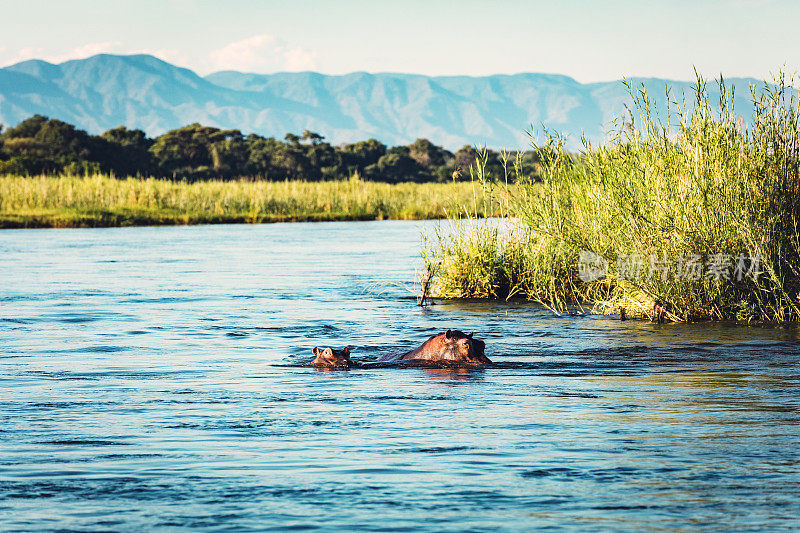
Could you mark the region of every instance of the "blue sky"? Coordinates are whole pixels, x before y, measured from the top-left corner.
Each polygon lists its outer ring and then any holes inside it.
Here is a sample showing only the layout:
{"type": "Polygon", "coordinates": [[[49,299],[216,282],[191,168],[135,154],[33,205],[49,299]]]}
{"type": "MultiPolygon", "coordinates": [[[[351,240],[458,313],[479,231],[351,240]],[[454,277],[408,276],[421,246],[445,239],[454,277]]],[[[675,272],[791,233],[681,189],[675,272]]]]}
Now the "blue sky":
{"type": "Polygon", "coordinates": [[[35,57],[57,62],[101,53],[150,53],[203,74],[226,69],[256,72],[311,70],[335,74],[363,70],[373,72],[409,72],[435,75],[545,72],[565,74],[584,82],[618,79],[623,75],[692,79],[694,66],[707,75],[768,77],[783,66],[794,73],[800,66],[800,2],[793,0],[604,1],[566,0],[549,2],[529,1],[390,1],[150,0],[26,0],[0,0],[0,66],[35,57]]]}

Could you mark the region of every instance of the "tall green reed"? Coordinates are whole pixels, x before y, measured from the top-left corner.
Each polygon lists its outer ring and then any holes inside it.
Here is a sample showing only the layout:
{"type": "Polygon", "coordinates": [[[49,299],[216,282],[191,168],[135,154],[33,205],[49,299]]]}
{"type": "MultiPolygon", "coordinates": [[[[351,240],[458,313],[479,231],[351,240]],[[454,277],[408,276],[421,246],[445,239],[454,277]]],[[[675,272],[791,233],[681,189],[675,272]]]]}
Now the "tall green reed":
{"type": "MultiPolygon", "coordinates": [[[[660,112],[645,91],[626,82],[633,103],[609,142],[594,148],[584,139],[582,153],[569,153],[562,136],[545,130],[544,143],[534,143],[541,163],[538,182],[517,172],[514,180],[520,184],[508,198],[503,214],[520,222],[503,236],[494,223],[484,222],[453,221],[449,232],[440,232],[425,254],[428,261],[437,265],[436,294],[441,296],[506,298],[520,296],[537,301],[560,313],[576,306],[600,312],[626,311],[626,315],[687,321],[700,319],[790,321],[800,318],[800,241],[797,222],[800,217],[800,118],[795,82],[780,74],[774,82],[750,89],[755,106],[749,126],[733,110],[734,89],[719,79],[720,101],[711,103],[706,81],[698,76],[691,105],[672,98],[665,112],[660,112]],[[606,275],[594,280],[581,279],[579,269],[582,251],[597,254],[609,267],[606,275]],[[754,268],[756,257],[761,274],[741,276],[736,267],[754,268]],[[691,258],[694,275],[700,262],[700,275],[685,276],[691,258]],[[633,258],[638,261],[639,275],[632,275],[633,258]]],[[[487,202],[485,192],[504,184],[481,173],[480,159],[474,171],[477,194],[473,197],[473,215],[479,202],[487,202]]]]}

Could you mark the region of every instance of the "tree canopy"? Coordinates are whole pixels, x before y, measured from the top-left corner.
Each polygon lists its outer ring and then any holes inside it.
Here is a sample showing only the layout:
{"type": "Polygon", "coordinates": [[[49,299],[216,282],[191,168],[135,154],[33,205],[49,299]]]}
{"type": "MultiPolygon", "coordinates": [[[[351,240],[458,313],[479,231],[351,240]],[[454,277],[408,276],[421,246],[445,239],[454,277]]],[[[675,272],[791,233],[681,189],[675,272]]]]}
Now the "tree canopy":
{"type": "MultiPolygon", "coordinates": [[[[466,146],[453,153],[422,138],[406,146],[388,147],[375,139],[333,146],[321,134],[307,130],[299,134],[287,133],[283,140],[252,134],[245,136],[237,129],[228,130],[195,124],[172,130],[152,139],[141,130],[120,126],[95,136],[62,121],[36,115],[7,130],[0,125],[0,173],[23,174],[109,172],[121,177],[138,175],[188,180],[252,178],[274,180],[293,179],[316,180],[345,179],[356,174],[364,180],[393,182],[410,181],[424,182],[469,179],[469,167],[475,163],[478,153],[476,149],[466,146]]],[[[500,153],[489,150],[487,154],[487,171],[494,176],[503,177],[500,153]]],[[[538,160],[533,150],[522,153],[523,171],[529,175],[536,174],[538,160]]]]}

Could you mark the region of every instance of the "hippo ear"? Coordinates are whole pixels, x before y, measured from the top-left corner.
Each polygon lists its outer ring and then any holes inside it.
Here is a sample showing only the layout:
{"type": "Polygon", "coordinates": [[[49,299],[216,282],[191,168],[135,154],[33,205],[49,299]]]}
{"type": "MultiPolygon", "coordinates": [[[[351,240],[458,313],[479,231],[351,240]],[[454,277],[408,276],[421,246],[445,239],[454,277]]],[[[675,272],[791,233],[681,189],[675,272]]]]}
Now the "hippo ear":
{"type": "Polygon", "coordinates": [[[342,352],[343,356],[348,357],[350,353],[348,348],[345,346],[342,350],[342,352]]]}
{"type": "Polygon", "coordinates": [[[313,355],[318,356],[320,352],[320,350],[315,346],[312,351],[313,355]]]}
{"type": "Polygon", "coordinates": [[[445,333],[445,338],[447,339],[451,339],[453,335],[451,330],[449,328],[445,333]]]}
{"type": "Polygon", "coordinates": [[[472,332],[467,335],[467,338],[471,339],[473,338],[474,332],[472,332]]]}

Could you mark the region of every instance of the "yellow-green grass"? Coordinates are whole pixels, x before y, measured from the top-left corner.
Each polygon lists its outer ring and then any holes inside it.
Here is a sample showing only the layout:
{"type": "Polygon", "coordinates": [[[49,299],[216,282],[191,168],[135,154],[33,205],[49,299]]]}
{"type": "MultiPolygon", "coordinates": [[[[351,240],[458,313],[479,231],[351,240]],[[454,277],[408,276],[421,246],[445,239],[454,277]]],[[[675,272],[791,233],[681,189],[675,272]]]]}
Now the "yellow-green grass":
{"type": "MultiPolygon", "coordinates": [[[[787,322],[800,320],[800,110],[794,85],[781,79],[754,92],[755,112],[747,129],[732,108],[732,94],[723,84],[721,102],[709,102],[704,80],[698,80],[693,112],[673,107],[673,125],[660,124],[645,93],[633,91],[637,129],[625,125],[611,142],[598,148],[585,145],[581,155],[567,153],[559,136],[550,136],[539,152],[542,156],[541,183],[525,183],[512,193],[507,213],[520,222],[513,232],[502,232],[489,222],[458,226],[456,231],[440,232],[423,254],[433,272],[432,295],[448,297],[528,298],[560,312],[580,306],[588,310],[675,321],[716,320],[787,322]],[[605,278],[587,282],[579,276],[579,260],[582,250],[601,255],[611,267],[605,278]],[[760,276],[735,276],[737,256],[760,257],[760,276]],[[700,256],[705,264],[698,280],[678,273],[681,257],[700,256]],[[709,270],[710,261],[719,254],[731,259],[727,273],[719,277],[709,270]],[[642,259],[644,271],[637,277],[620,267],[633,257],[642,259]],[[671,264],[671,270],[648,275],[650,257],[671,264]]],[[[490,194],[499,187],[481,172],[480,160],[475,175],[480,186],[490,194]]]]}
{"type": "MultiPolygon", "coordinates": [[[[473,185],[469,183],[388,184],[355,180],[314,182],[298,181],[209,181],[188,183],[148,178],[118,179],[103,175],[88,176],[44,176],[34,177],[0,176],[0,228],[50,227],[91,227],[217,223],[254,223],[288,221],[319,221],[396,219],[405,220],[442,218],[451,206],[470,202],[473,196],[473,185]]],[[[484,214],[490,216],[498,214],[487,210],[484,214]]]]}

